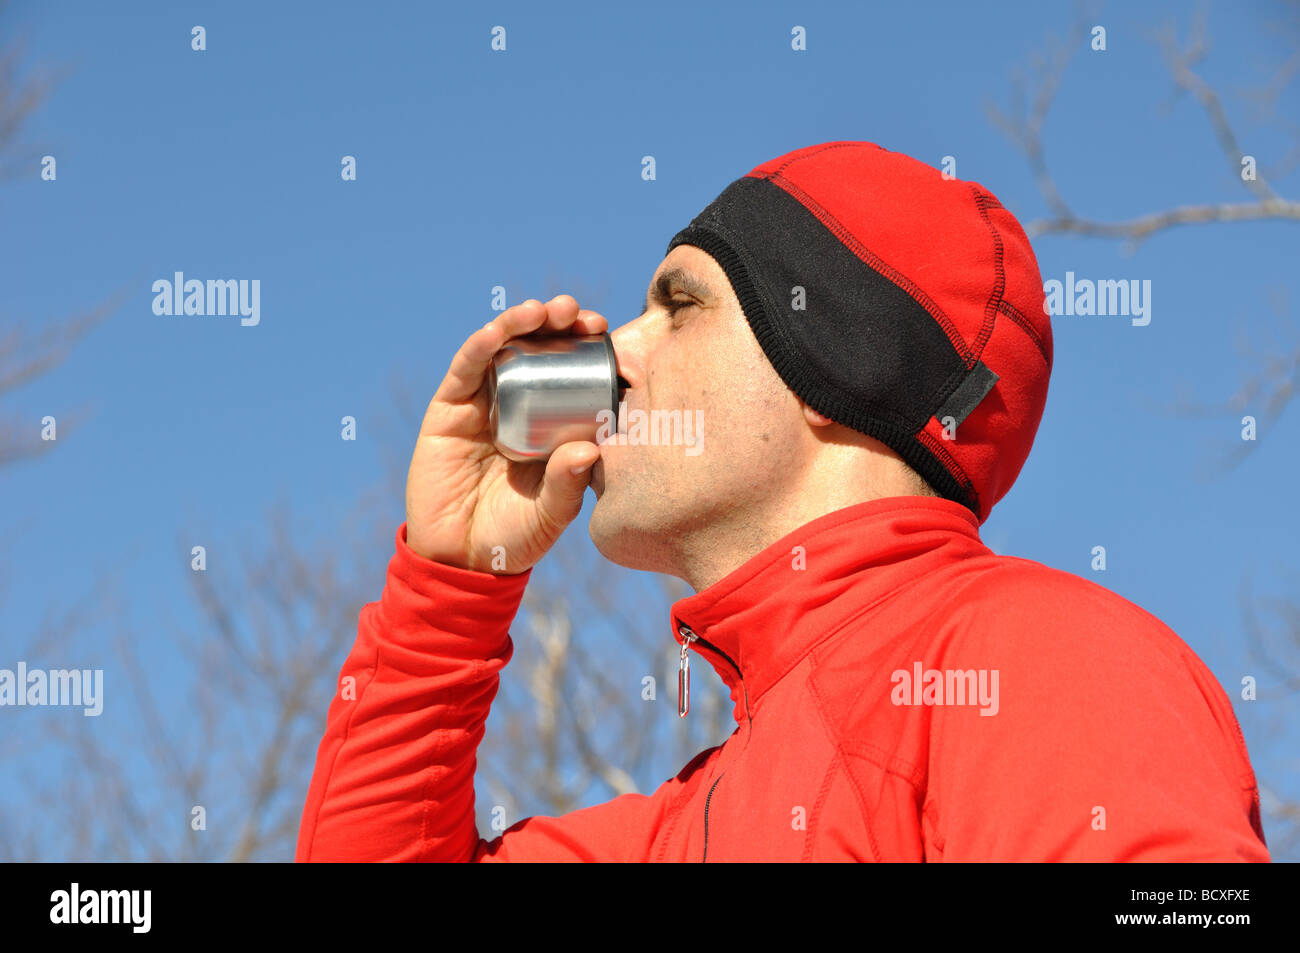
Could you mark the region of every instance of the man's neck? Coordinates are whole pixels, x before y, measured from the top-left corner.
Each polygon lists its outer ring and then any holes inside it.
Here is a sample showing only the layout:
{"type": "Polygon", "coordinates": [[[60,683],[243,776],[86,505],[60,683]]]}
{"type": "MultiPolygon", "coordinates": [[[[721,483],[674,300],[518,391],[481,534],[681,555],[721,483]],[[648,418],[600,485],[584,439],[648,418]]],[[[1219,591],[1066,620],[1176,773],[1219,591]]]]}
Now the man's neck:
{"type": "Polygon", "coordinates": [[[687,537],[679,537],[679,549],[675,556],[679,571],[670,573],[687,582],[697,593],[721,580],[777,541],[824,515],[871,499],[912,494],[909,486],[873,495],[853,495],[828,491],[822,494],[809,492],[783,499],[775,506],[721,514],[709,521],[704,529],[687,537]]]}

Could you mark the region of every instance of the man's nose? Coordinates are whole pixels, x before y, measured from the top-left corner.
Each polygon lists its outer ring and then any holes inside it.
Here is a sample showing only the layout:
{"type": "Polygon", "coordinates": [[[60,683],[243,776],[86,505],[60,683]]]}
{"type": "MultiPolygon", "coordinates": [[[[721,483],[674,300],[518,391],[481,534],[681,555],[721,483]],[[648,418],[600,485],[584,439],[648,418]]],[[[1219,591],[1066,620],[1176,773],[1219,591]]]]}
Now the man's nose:
{"type": "Polygon", "coordinates": [[[626,390],[641,387],[644,380],[644,358],[643,351],[646,343],[637,319],[626,323],[611,333],[611,339],[614,349],[619,379],[619,397],[621,402],[626,390]]]}

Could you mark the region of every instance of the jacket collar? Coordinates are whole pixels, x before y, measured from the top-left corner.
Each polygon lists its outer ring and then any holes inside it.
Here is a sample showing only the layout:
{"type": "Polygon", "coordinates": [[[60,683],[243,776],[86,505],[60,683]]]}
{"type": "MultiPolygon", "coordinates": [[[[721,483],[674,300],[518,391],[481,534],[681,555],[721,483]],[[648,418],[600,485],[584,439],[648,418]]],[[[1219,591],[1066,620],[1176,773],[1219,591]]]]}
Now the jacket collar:
{"type": "Polygon", "coordinates": [[[966,506],[938,497],[908,496],[876,499],[825,514],[776,541],[711,586],[672,604],[671,623],[674,640],[684,643],[683,624],[697,636],[688,650],[707,659],[730,689],[738,724],[752,716],[766,691],[843,622],[938,567],[965,556],[988,554],[978,535],[979,521],[966,506]]]}

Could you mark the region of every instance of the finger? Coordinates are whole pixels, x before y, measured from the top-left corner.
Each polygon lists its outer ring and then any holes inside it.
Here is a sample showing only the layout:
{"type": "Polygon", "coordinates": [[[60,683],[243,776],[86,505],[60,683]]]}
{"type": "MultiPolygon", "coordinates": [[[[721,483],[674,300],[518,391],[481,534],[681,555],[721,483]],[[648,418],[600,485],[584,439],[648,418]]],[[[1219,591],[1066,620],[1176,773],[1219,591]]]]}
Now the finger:
{"type": "Polygon", "coordinates": [[[554,451],[546,463],[546,467],[538,499],[538,506],[544,511],[551,522],[563,526],[571,522],[580,512],[585,491],[591,480],[591,467],[600,456],[599,447],[592,442],[574,441],[562,445],[554,451]]]}
{"type": "Polygon", "coordinates": [[[548,309],[539,299],[531,298],[504,311],[494,319],[493,323],[500,327],[505,333],[506,338],[526,335],[539,331],[548,317],[548,309]]]}
{"type": "Polygon", "coordinates": [[[540,333],[558,333],[567,332],[572,326],[580,311],[577,301],[571,295],[561,294],[552,298],[545,306],[547,313],[547,318],[539,329],[540,333]]]}
{"type": "Polygon", "coordinates": [[[577,334],[600,334],[607,330],[608,324],[604,317],[593,311],[580,310],[572,295],[560,294],[545,305],[537,299],[529,299],[504,311],[470,336],[453,358],[449,370],[434,395],[433,401],[462,402],[472,399],[481,386],[488,366],[496,352],[511,338],[544,331],[571,331],[577,334]]]}
{"type": "Polygon", "coordinates": [[[530,333],[546,319],[546,309],[537,299],[530,299],[499,314],[469,337],[453,357],[448,371],[434,395],[434,401],[462,402],[472,399],[482,384],[488,365],[495,354],[510,337],[530,333]]]}
{"type": "Polygon", "coordinates": [[[590,335],[604,333],[608,328],[608,323],[605,317],[596,312],[588,310],[584,310],[579,312],[572,329],[574,334],[581,334],[590,335]]]}

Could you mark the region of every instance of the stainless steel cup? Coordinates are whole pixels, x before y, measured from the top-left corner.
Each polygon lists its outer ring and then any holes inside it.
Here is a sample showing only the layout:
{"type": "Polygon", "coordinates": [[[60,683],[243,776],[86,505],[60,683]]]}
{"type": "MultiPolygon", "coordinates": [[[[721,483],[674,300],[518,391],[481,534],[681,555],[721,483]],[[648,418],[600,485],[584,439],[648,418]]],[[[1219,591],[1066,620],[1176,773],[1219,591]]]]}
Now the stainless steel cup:
{"type": "Polygon", "coordinates": [[[545,460],[563,443],[578,440],[595,441],[600,422],[597,413],[606,409],[617,418],[619,399],[619,382],[615,354],[609,333],[578,336],[522,337],[509,340],[495,356],[488,370],[488,394],[495,447],[510,460],[532,462],[545,460]]]}

